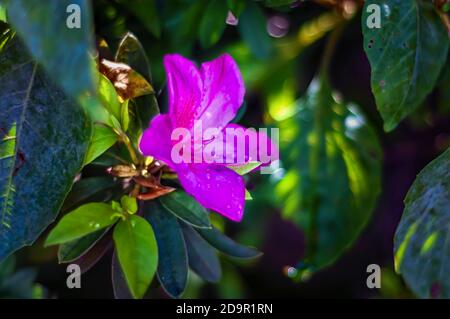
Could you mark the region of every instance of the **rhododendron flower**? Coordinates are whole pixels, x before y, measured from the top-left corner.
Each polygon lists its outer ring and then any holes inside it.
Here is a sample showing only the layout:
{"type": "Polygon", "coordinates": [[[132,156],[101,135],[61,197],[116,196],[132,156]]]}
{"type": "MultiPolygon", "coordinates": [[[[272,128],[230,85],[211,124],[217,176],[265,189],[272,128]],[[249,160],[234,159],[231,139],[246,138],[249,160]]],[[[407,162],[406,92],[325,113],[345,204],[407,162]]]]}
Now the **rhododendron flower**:
{"type": "MultiPolygon", "coordinates": [[[[193,153],[197,152],[204,145],[224,147],[223,143],[228,144],[225,152],[238,152],[234,146],[235,140],[226,138],[226,129],[240,127],[235,124],[230,124],[243,102],[245,91],[244,84],[239,70],[232,57],[226,54],[212,61],[203,63],[200,71],[193,62],[177,54],[164,56],[164,64],[167,75],[169,99],[169,113],[158,115],[152,119],[149,127],[144,133],[141,139],[140,148],[143,154],[163,161],[177,173],[181,186],[201,204],[205,207],[221,214],[234,221],[240,221],[243,216],[245,201],[245,185],[242,177],[227,167],[230,163],[224,164],[221,157],[215,162],[211,163],[199,162],[177,162],[173,160],[172,153],[173,148],[177,141],[173,141],[172,135],[175,129],[183,128],[193,132],[197,123],[201,123],[203,129],[214,128],[225,135],[225,139],[214,138],[206,140],[202,137],[193,139],[193,153]]],[[[235,156],[233,164],[238,165],[251,160],[258,160],[247,155],[252,151],[247,149],[245,158],[235,156]]],[[[247,133],[260,140],[267,145],[268,139],[266,135],[259,134],[254,131],[247,133]]]]}

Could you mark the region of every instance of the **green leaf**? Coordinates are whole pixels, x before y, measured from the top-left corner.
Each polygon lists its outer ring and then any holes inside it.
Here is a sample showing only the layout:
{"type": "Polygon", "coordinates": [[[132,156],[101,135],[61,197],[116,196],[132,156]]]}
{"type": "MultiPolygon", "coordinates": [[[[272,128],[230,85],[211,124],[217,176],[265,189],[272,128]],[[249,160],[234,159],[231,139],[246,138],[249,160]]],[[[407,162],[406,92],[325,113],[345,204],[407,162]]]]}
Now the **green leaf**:
{"type": "Polygon", "coordinates": [[[205,208],[198,203],[194,198],[190,196],[182,190],[177,190],[161,197],[159,199],[162,204],[166,209],[179,218],[195,227],[206,228],[210,228],[211,224],[209,218],[208,213],[205,208]]]}
{"type": "Polygon", "coordinates": [[[94,51],[92,13],[88,0],[65,0],[53,1],[27,0],[4,0],[8,13],[9,21],[22,39],[36,60],[43,65],[53,80],[57,83],[71,96],[78,99],[87,93],[95,94],[94,60],[90,56],[94,51]],[[78,5],[80,9],[80,16],[81,28],[69,28],[66,23],[70,15],[66,10],[70,4],[78,5]]]}
{"type": "Polygon", "coordinates": [[[256,249],[241,245],[237,243],[227,236],[222,233],[218,230],[214,228],[209,229],[197,229],[197,231],[207,242],[218,250],[230,256],[238,258],[255,258],[261,256],[261,253],[256,249]]]}
{"type": "Polygon", "coordinates": [[[127,284],[125,276],[118,260],[116,250],[113,254],[111,264],[111,275],[113,291],[115,299],[134,299],[127,284]]]}
{"type": "Polygon", "coordinates": [[[441,69],[445,62],[450,41],[444,26],[431,4],[416,0],[371,0],[366,2],[363,10],[362,25],[364,37],[364,48],[370,62],[372,71],[371,85],[379,111],[385,123],[384,127],[386,131],[390,131],[396,127],[399,122],[415,110],[424,100],[431,91],[435,85],[441,69]],[[377,4],[381,10],[381,28],[369,28],[367,22],[371,13],[367,13],[367,7],[372,4],[377,4]]]}
{"type": "Polygon", "coordinates": [[[137,203],[136,198],[135,198],[128,196],[122,196],[121,201],[121,205],[123,209],[124,209],[131,214],[137,213],[138,207],[137,203]]]}
{"type": "Polygon", "coordinates": [[[381,150],[377,137],[355,105],[338,103],[332,96],[331,91],[327,83],[314,80],[308,90],[306,97],[297,102],[298,112],[292,117],[280,123],[280,132],[284,132],[281,138],[281,157],[286,170],[285,175],[276,186],[275,193],[281,201],[284,217],[292,221],[304,231],[307,241],[306,255],[304,259],[310,271],[317,270],[331,264],[349,248],[358,237],[370,218],[380,192],[381,160],[381,150]]]}
{"type": "Polygon", "coordinates": [[[100,73],[99,74],[99,89],[98,87],[99,98],[102,104],[108,111],[111,114],[116,118],[114,119],[121,120],[121,106],[118,95],[114,86],[111,82],[107,77],[100,73]]]}
{"type": "Polygon", "coordinates": [[[6,9],[0,2],[0,21],[7,22],[6,17],[6,9]]]}
{"type": "Polygon", "coordinates": [[[219,281],[221,277],[221,266],[216,251],[205,241],[200,236],[193,228],[186,224],[181,224],[185,241],[187,247],[189,264],[190,268],[203,279],[208,282],[215,283],[219,281]]]}
{"type": "Polygon", "coordinates": [[[118,219],[117,213],[111,208],[111,206],[105,203],[90,203],[80,207],[64,216],[52,230],[46,239],[45,246],[65,243],[79,238],[107,227],[115,223],[118,219]]]}
{"type": "Polygon", "coordinates": [[[89,251],[102,237],[109,229],[101,229],[101,230],[94,232],[80,238],[60,245],[58,249],[58,259],[59,263],[67,263],[72,262],[77,259],[81,257],[89,251]]]}
{"type": "Polygon", "coordinates": [[[89,164],[105,152],[110,148],[117,142],[118,138],[117,134],[109,127],[102,125],[94,123],[94,127],[93,134],[91,141],[88,148],[84,162],[84,166],[89,164]]]}
{"type": "Polygon", "coordinates": [[[122,103],[121,108],[121,122],[122,130],[125,132],[127,132],[129,127],[130,122],[129,107],[129,100],[126,100],[122,103]]]}
{"type": "Polygon", "coordinates": [[[287,6],[296,1],[294,0],[265,0],[264,2],[267,7],[274,7],[287,6]]]}
{"type": "Polygon", "coordinates": [[[245,8],[246,4],[246,0],[227,0],[227,4],[229,11],[231,11],[236,18],[240,18],[239,17],[245,8]]]}
{"type": "Polygon", "coordinates": [[[200,43],[203,48],[208,48],[212,46],[217,43],[220,39],[224,31],[226,26],[227,11],[227,3],[222,0],[213,0],[208,3],[205,9],[203,16],[200,22],[199,29],[199,34],[198,34],[200,43]]]}
{"type": "Polygon", "coordinates": [[[396,271],[402,274],[407,284],[418,297],[425,298],[441,298],[446,299],[450,298],[450,278],[448,274],[450,267],[450,216],[450,148],[422,170],[409,190],[405,200],[405,209],[401,220],[396,232],[394,241],[395,261],[396,271]]]}
{"type": "Polygon", "coordinates": [[[2,82],[0,89],[0,108],[2,112],[0,119],[0,260],[25,245],[30,245],[55,218],[71,186],[76,175],[81,168],[91,133],[90,123],[82,111],[73,100],[66,97],[62,92],[55,88],[39,68],[26,54],[25,48],[14,39],[4,47],[0,61],[0,75],[2,82]]]}
{"type": "Polygon", "coordinates": [[[123,189],[122,184],[114,180],[114,178],[107,176],[101,177],[92,177],[84,178],[74,184],[74,185],[67,197],[62,208],[62,212],[68,212],[80,206],[89,202],[106,202],[117,197],[117,193],[123,193],[123,189]]]}
{"type": "Polygon", "coordinates": [[[240,175],[244,175],[252,171],[258,167],[262,165],[261,164],[260,162],[249,162],[242,165],[228,165],[227,167],[235,172],[240,175]]]}
{"type": "Polygon", "coordinates": [[[245,200],[253,200],[253,198],[250,192],[246,189],[245,192],[245,200]]]}
{"type": "Polygon", "coordinates": [[[142,298],[146,292],[156,272],[158,261],[158,250],[156,240],[151,226],[146,220],[139,216],[131,215],[125,220],[118,223],[114,230],[113,236],[117,252],[117,256],[126,279],[129,288],[134,298],[142,298]]]}
{"type": "Polygon", "coordinates": [[[171,296],[176,298],[180,297],[186,288],[188,272],[188,264],[186,247],[180,226],[175,216],[169,212],[157,201],[147,201],[144,206],[144,216],[151,224],[155,233],[158,247],[159,257],[159,261],[157,273],[160,282],[165,291],[171,296]]]}
{"type": "Polygon", "coordinates": [[[271,40],[266,30],[266,19],[260,7],[254,1],[248,2],[244,11],[239,19],[238,29],[244,42],[247,44],[254,56],[260,59],[267,59],[271,56],[272,47],[271,40]]]}

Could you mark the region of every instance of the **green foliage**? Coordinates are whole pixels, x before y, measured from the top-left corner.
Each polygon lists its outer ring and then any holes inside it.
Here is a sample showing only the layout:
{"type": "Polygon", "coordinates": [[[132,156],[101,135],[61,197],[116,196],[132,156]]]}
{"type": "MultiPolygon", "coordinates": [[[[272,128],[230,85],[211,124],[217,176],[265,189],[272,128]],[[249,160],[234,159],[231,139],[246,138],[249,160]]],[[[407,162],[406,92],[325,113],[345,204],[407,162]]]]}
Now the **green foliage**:
{"type": "Polygon", "coordinates": [[[200,23],[199,30],[199,39],[200,43],[204,48],[208,48],[218,42],[222,35],[226,27],[227,7],[226,1],[220,0],[212,0],[207,5],[203,16],[200,23]]]}
{"type": "Polygon", "coordinates": [[[364,47],[372,68],[372,89],[379,111],[385,122],[385,130],[390,131],[396,127],[399,122],[416,109],[433,89],[435,85],[441,70],[445,63],[450,42],[449,37],[438,15],[431,4],[418,0],[392,0],[384,1],[373,0],[365,2],[365,7],[363,11],[362,24],[364,39],[364,47]],[[365,9],[372,4],[378,4],[381,8],[381,28],[369,28],[366,22],[369,15],[365,9]]]}
{"type": "Polygon", "coordinates": [[[35,269],[27,268],[15,271],[16,260],[14,256],[10,256],[0,263],[0,299],[39,299],[44,297],[44,292],[41,286],[34,283],[37,274],[35,269]]]}
{"type": "Polygon", "coordinates": [[[65,243],[82,237],[89,234],[105,228],[115,223],[120,217],[112,208],[110,205],[103,203],[90,203],[80,207],[64,216],[50,233],[45,242],[46,246],[65,243]]]}
{"type": "Polygon", "coordinates": [[[55,219],[65,197],[71,188],[74,177],[81,168],[91,133],[89,122],[73,100],[67,97],[53,85],[33,60],[28,57],[24,48],[15,38],[3,48],[0,63],[0,75],[2,79],[0,90],[0,108],[2,112],[0,119],[0,241],[0,260],[25,245],[30,245],[51,222],[55,219]]]}
{"type": "Polygon", "coordinates": [[[408,193],[405,200],[405,210],[395,235],[394,244],[396,270],[402,274],[409,286],[416,295],[422,298],[450,298],[450,279],[448,275],[450,250],[448,243],[450,234],[449,232],[450,222],[449,214],[450,210],[450,148],[421,171],[408,193]]]}
{"type": "Polygon", "coordinates": [[[84,162],[84,166],[92,162],[106,151],[117,142],[118,136],[111,128],[103,125],[94,123],[93,128],[93,135],[88,147],[88,148],[84,162]]]}
{"type": "Polygon", "coordinates": [[[122,270],[131,293],[134,298],[142,298],[146,292],[156,272],[158,261],[158,249],[154,233],[150,225],[146,220],[139,216],[131,215],[126,220],[121,220],[115,228],[113,236],[115,244],[118,259],[122,270]]]}
{"type": "Polygon", "coordinates": [[[197,201],[182,190],[177,190],[160,198],[160,202],[166,209],[177,217],[190,224],[196,227],[203,228],[210,228],[211,224],[209,220],[208,213],[197,201]]]}
{"type": "Polygon", "coordinates": [[[358,111],[355,105],[340,103],[333,98],[329,84],[323,80],[313,80],[305,97],[297,101],[297,113],[291,118],[280,123],[282,157],[286,172],[276,187],[276,192],[284,204],[283,216],[291,220],[304,231],[307,239],[307,249],[305,260],[309,271],[314,271],[331,264],[351,246],[369,220],[380,191],[381,149],[375,133],[358,111]]]}
{"type": "Polygon", "coordinates": [[[59,263],[70,263],[86,254],[102,237],[108,230],[102,229],[86,235],[78,239],[73,240],[60,245],[58,249],[58,259],[59,263]]]}

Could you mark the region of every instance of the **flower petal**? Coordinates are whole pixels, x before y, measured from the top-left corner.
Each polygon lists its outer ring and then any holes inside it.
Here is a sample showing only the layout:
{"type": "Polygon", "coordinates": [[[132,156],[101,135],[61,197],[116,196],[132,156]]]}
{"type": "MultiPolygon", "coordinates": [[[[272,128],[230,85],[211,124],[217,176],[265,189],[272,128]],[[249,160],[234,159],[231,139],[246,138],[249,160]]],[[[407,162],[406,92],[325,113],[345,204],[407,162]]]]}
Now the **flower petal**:
{"type": "Polygon", "coordinates": [[[201,73],[203,84],[203,98],[201,104],[201,115],[195,119],[202,120],[203,128],[216,127],[220,129],[230,122],[236,115],[238,110],[243,102],[245,91],[244,83],[241,74],[237,65],[230,55],[225,54],[212,61],[203,63],[201,67],[201,73]]]}
{"type": "Polygon", "coordinates": [[[192,165],[177,166],[177,171],[180,182],[186,192],[190,194],[201,204],[206,208],[213,210],[234,221],[241,221],[243,216],[245,201],[245,186],[242,177],[233,171],[223,166],[217,165],[196,164],[192,165]]]}
{"type": "Polygon", "coordinates": [[[147,156],[152,156],[156,158],[165,162],[171,166],[172,162],[171,157],[172,143],[171,138],[172,130],[171,117],[167,114],[159,114],[152,119],[150,123],[149,128],[145,130],[140,140],[139,147],[142,153],[147,156]]]}
{"type": "Polygon", "coordinates": [[[169,99],[169,111],[174,127],[182,127],[190,129],[193,125],[194,121],[199,114],[203,87],[201,75],[195,64],[191,61],[177,54],[172,54],[164,56],[164,64],[167,76],[169,99]]]}

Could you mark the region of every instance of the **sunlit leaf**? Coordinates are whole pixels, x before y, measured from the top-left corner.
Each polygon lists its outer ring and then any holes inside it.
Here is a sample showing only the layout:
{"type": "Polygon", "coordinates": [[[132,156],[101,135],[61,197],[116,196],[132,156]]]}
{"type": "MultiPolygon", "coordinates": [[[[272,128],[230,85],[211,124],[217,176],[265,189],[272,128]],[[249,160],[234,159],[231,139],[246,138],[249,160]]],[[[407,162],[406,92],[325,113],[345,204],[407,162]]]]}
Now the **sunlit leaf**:
{"type": "Polygon", "coordinates": [[[450,246],[448,245],[450,234],[450,148],[422,170],[407,194],[405,201],[405,209],[401,220],[396,232],[394,241],[395,261],[396,270],[403,275],[406,282],[415,294],[422,298],[441,298],[446,299],[450,298],[450,278],[448,274],[450,267],[450,246]]]}
{"type": "Polygon", "coordinates": [[[119,261],[129,288],[134,298],[142,298],[146,292],[156,272],[158,263],[158,249],[154,233],[151,226],[146,220],[139,216],[131,215],[126,220],[120,221],[114,230],[113,236],[117,253],[117,257],[119,261]]]}
{"type": "Polygon", "coordinates": [[[89,144],[89,145],[84,162],[84,166],[92,162],[106,151],[116,143],[118,139],[118,135],[109,127],[102,125],[94,123],[93,131],[93,135],[89,144]]]}
{"type": "Polygon", "coordinates": [[[48,236],[45,243],[46,246],[65,243],[79,238],[107,227],[115,223],[119,218],[116,213],[109,204],[103,203],[90,203],[80,207],[64,216],[52,230],[48,236]]]}
{"type": "Polygon", "coordinates": [[[280,123],[281,155],[286,172],[276,187],[276,194],[282,201],[283,215],[301,228],[305,234],[308,241],[304,260],[311,271],[319,269],[332,263],[348,249],[358,237],[370,218],[380,191],[381,149],[375,133],[354,105],[338,103],[333,97],[326,81],[313,80],[306,97],[298,101],[298,113],[291,118],[280,123]]]}

